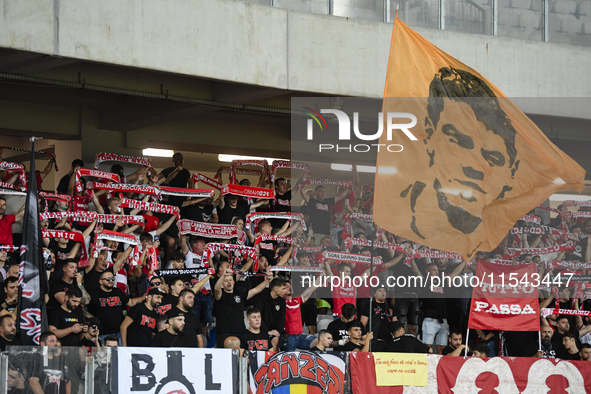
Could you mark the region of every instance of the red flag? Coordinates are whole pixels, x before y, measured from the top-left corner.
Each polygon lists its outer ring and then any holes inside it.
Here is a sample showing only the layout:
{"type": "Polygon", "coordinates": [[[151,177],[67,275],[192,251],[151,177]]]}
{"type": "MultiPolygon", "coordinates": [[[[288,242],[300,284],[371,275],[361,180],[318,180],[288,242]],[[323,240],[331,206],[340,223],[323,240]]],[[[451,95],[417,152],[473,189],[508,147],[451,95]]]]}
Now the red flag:
{"type": "Polygon", "coordinates": [[[539,306],[537,297],[536,270],[535,263],[506,266],[479,260],[475,276],[480,282],[480,286],[474,286],[469,317],[468,328],[475,329],[486,329],[516,331],[540,331],[539,316],[539,306]]]}

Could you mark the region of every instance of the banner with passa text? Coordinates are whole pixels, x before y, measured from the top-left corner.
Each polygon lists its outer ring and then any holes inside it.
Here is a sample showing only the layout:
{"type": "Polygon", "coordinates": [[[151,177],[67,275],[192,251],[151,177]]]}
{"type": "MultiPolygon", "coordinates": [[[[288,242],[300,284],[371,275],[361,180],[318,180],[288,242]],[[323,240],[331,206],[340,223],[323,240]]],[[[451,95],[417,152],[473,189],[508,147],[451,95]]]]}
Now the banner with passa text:
{"type": "Polygon", "coordinates": [[[480,285],[473,288],[468,327],[472,329],[486,329],[516,331],[539,331],[539,305],[537,296],[539,283],[537,276],[535,263],[514,265],[501,265],[479,260],[475,276],[481,279],[480,285]]]}

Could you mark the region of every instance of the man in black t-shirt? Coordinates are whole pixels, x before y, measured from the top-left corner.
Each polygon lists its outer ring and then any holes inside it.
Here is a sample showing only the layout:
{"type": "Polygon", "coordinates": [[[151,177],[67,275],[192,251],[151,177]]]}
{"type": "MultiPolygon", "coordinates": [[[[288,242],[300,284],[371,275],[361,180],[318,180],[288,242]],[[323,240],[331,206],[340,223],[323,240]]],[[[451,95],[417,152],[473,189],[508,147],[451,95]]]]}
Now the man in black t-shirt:
{"type": "Polygon", "coordinates": [[[392,336],[394,337],[392,341],[387,342],[384,347],[384,352],[411,353],[432,353],[431,347],[423,343],[412,335],[405,334],[404,326],[399,322],[394,322],[390,324],[392,336]]]}
{"type": "Polygon", "coordinates": [[[220,199],[220,203],[217,209],[218,217],[218,222],[221,224],[231,224],[233,217],[239,217],[246,221],[246,216],[250,211],[249,205],[242,205],[238,204],[238,200],[239,196],[229,194],[231,195],[221,196],[220,199]]]}
{"type": "Polygon", "coordinates": [[[442,349],[442,355],[457,356],[465,356],[465,349],[466,345],[462,344],[462,333],[458,331],[452,331],[450,334],[448,339],[449,345],[442,349]]]}
{"type": "Polygon", "coordinates": [[[316,346],[311,348],[310,350],[312,351],[319,352],[325,352],[331,346],[333,339],[332,334],[327,330],[321,330],[318,335],[318,341],[316,346]]]}
{"type": "MultiPolygon", "coordinates": [[[[292,191],[287,189],[288,185],[285,178],[277,178],[274,183],[275,185],[275,198],[269,201],[268,211],[278,213],[291,213],[291,207],[292,191]]],[[[274,229],[280,229],[286,220],[272,219],[270,221],[274,229]]]]}
{"type": "Polygon", "coordinates": [[[179,311],[175,312],[174,310],[167,314],[168,324],[167,329],[161,331],[156,334],[152,340],[150,346],[155,347],[186,347],[190,346],[188,339],[184,333],[185,323],[185,317],[183,313],[179,311]]]}
{"type": "Polygon", "coordinates": [[[265,289],[261,292],[261,296],[255,306],[261,313],[262,323],[263,329],[278,337],[283,333],[285,324],[286,302],[283,297],[286,291],[286,285],[285,280],[279,277],[273,279],[269,285],[269,289],[265,289]]]}
{"type": "Polygon", "coordinates": [[[97,318],[102,324],[101,339],[109,335],[115,335],[119,337],[120,327],[124,319],[124,313],[128,307],[132,307],[138,303],[144,301],[145,297],[140,297],[132,299],[120,289],[114,286],[115,277],[111,271],[103,271],[100,277],[100,286],[97,290],[90,292],[91,299],[88,306],[89,312],[97,318]]]}
{"type": "Polygon", "coordinates": [[[189,200],[184,203],[185,206],[181,208],[180,214],[182,218],[199,222],[203,222],[208,223],[211,221],[213,210],[213,198],[199,198],[189,200]]]}
{"type": "Polygon", "coordinates": [[[0,305],[0,315],[11,314],[17,309],[18,303],[18,278],[14,277],[7,277],[4,283],[4,288],[6,295],[6,299],[0,305]]]}
{"type": "Polygon", "coordinates": [[[6,351],[6,346],[17,345],[21,345],[20,341],[16,335],[16,321],[11,315],[0,316],[0,351],[6,351]]]}
{"type": "Polygon", "coordinates": [[[100,320],[95,317],[91,317],[87,319],[85,324],[88,328],[86,332],[84,332],[79,341],[79,346],[90,348],[96,348],[100,350],[100,341],[99,336],[101,333],[102,326],[100,320]]]}
{"type": "Polygon", "coordinates": [[[249,328],[243,332],[239,334],[240,344],[240,348],[251,351],[266,351],[271,350],[276,351],[278,350],[277,346],[279,338],[275,336],[271,337],[267,331],[261,331],[261,323],[262,325],[261,312],[256,308],[252,308],[247,313],[247,320],[249,324],[249,328]]]}
{"type": "MultiPolygon", "coordinates": [[[[384,286],[374,288],[374,299],[372,303],[372,310],[371,314],[372,318],[372,331],[378,333],[372,345],[372,350],[378,352],[382,351],[386,341],[390,341],[391,339],[390,323],[396,319],[393,313],[393,309],[388,304],[386,298],[386,290],[384,286]]],[[[368,329],[369,318],[370,314],[369,307],[369,302],[367,302],[361,312],[360,322],[368,329]]]]}
{"type": "Polygon", "coordinates": [[[74,159],[71,164],[71,170],[65,175],[61,178],[58,186],[56,190],[58,194],[64,194],[64,195],[68,193],[68,188],[70,181],[72,177],[80,168],[84,168],[84,162],[80,159],[74,159]]]}
{"type": "Polygon", "coordinates": [[[332,335],[333,341],[330,347],[337,351],[344,351],[343,347],[349,338],[349,335],[347,329],[347,324],[354,320],[357,313],[357,310],[354,304],[347,303],[342,306],[341,315],[339,319],[335,320],[328,325],[327,330],[332,335]]]}
{"type": "Polygon", "coordinates": [[[308,208],[308,212],[310,219],[310,224],[313,228],[316,240],[319,241],[326,236],[330,236],[330,212],[333,205],[345,197],[351,190],[347,187],[341,187],[337,196],[329,198],[325,198],[325,187],[319,184],[314,190],[314,197],[311,197],[304,193],[300,187],[300,192],[308,208]]]}
{"type": "Polygon", "coordinates": [[[235,284],[232,270],[226,269],[216,283],[214,288],[215,304],[217,312],[216,328],[217,346],[221,348],[224,346],[224,340],[229,336],[236,336],[244,331],[243,318],[243,312],[246,301],[262,291],[271,280],[273,276],[272,272],[268,273],[265,281],[250,290],[235,288],[235,284]]]}
{"type": "MultiPolygon", "coordinates": [[[[77,271],[78,269],[76,260],[70,259],[62,265],[62,278],[52,283],[49,289],[49,300],[47,304],[48,313],[53,309],[58,309],[65,299],[65,294],[67,290],[77,287],[78,283],[78,275],[77,271]]],[[[80,275],[80,284],[82,279],[80,275]]]]}
{"type": "Polygon", "coordinates": [[[49,330],[55,334],[63,346],[77,346],[82,333],[87,331],[88,327],[83,324],[84,320],[82,311],[80,307],[82,292],[77,286],[68,290],[65,294],[65,300],[59,308],[54,309],[49,318],[49,330]]]}
{"type": "MultiPolygon", "coordinates": [[[[172,160],[174,166],[166,168],[158,175],[158,179],[164,178],[162,185],[179,188],[192,188],[193,184],[190,173],[187,169],[183,168],[184,159],[182,154],[177,152],[173,155],[172,160]]],[[[182,202],[187,198],[180,196],[169,196],[167,204],[170,205],[181,206],[182,202]]]]}
{"type": "Polygon", "coordinates": [[[361,322],[357,320],[354,320],[347,324],[347,330],[349,337],[349,341],[345,345],[341,347],[342,351],[364,352],[368,352],[370,343],[373,338],[373,332],[367,332],[365,339],[365,343],[362,342],[363,330],[363,326],[361,322]]]}
{"type": "Polygon", "coordinates": [[[180,292],[177,305],[172,310],[172,314],[176,316],[184,315],[184,334],[187,342],[187,346],[192,347],[203,347],[202,330],[201,325],[197,316],[191,312],[194,305],[195,297],[195,293],[190,289],[185,289],[180,292]]]}
{"type": "Polygon", "coordinates": [[[130,309],[121,326],[121,336],[122,346],[128,346],[145,347],[150,346],[151,341],[153,336],[156,331],[156,326],[158,315],[155,310],[160,306],[164,292],[157,288],[152,288],[148,293],[144,302],[137,305],[130,309]]]}
{"type": "MultiPolygon", "coordinates": [[[[177,277],[173,277],[165,281],[168,283],[168,293],[163,296],[162,303],[155,311],[160,315],[166,315],[170,311],[178,304],[179,296],[181,291],[185,289],[185,282],[183,278],[177,277]]],[[[158,280],[162,281],[164,278],[159,278],[158,280]]],[[[174,252],[173,255],[178,252],[174,252]]]]}

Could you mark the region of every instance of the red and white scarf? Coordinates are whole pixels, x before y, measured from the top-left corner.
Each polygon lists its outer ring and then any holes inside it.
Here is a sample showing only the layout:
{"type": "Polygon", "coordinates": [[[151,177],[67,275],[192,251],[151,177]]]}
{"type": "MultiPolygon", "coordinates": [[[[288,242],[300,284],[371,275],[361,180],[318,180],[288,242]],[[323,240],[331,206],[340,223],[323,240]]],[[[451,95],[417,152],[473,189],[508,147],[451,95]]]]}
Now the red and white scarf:
{"type": "Polygon", "coordinates": [[[109,180],[118,183],[120,180],[118,175],[114,173],[83,168],[80,168],[75,175],[75,186],[77,192],[81,192],[83,189],[81,182],[81,177],[87,176],[109,180]]]}
{"type": "Polygon", "coordinates": [[[103,214],[97,214],[97,222],[102,223],[115,224],[119,220],[121,220],[122,224],[135,225],[144,225],[145,221],[144,217],[139,215],[125,215],[103,214]]]}
{"type": "Polygon", "coordinates": [[[327,179],[311,178],[310,178],[303,181],[303,184],[308,184],[327,185],[344,186],[353,189],[353,182],[351,181],[339,180],[327,179]]]}
{"type": "Polygon", "coordinates": [[[553,246],[542,248],[508,248],[506,253],[503,257],[505,258],[510,257],[518,257],[524,254],[539,255],[543,255],[563,251],[569,251],[574,249],[574,245],[572,242],[568,242],[564,244],[557,244],[553,246]]]}
{"type": "Polygon", "coordinates": [[[154,212],[158,212],[173,215],[179,216],[179,208],[175,206],[162,204],[152,203],[134,200],[124,198],[119,205],[120,208],[128,208],[154,212]]]}
{"type": "Polygon", "coordinates": [[[128,264],[132,267],[134,267],[139,264],[140,258],[139,247],[139,243],[134,235],[108,230],[104,229],[101,233],[97,233],[95,236],[95,243],[96,245],[98,240],[104,240],[115,241],[121,243],[125,243],[133,246],[133,250],[127,260],[128,264]]]}
{"type": "Polygon", "coordinates": [[[196,172],[197,173],[194,173],[192,177],[192,181],[196,184],[199,182],[201,182],[218,190],[222,190],[222,184],[208,177],[196,172]]]}
{"type": "MultiPolygon", "coordinates": [[[[328,251],[323,255],[323,260],[333,260],[343,262],[348,262],[358,264],[370,265],[370,256],[359,254],[346,253],[338,252],[332,252],[328,251]]],[[[373,256],[373,265],[378,266],[383,265],[382,259],[378,256],[373,256]]]]}
{"type": "Polygon", "coordinates": [[[21,180],[21,184],[23,185],[27,185],[27,183],[24,166],[18,163],[17,163],[5,161],[0,161],[0,171],[17,172],[19,173],[19,179],[21,180]]]}
{"type": "Polygon", "coordinates": [[[522,220],[532,222],[539,224],[541,224],[540,218],[536,216],[530,215],[526,215],[521,218],[518,220],[522,220]]]}
{"type": "Polygon", "coordinates": [[[180,188],[160,186],[161,194],[164,195],[169,195],[187,197],[196,198],[200,198],[207,197],[205,198],[213,197],[215,192],[213,189],[200,189],[180,188]]]}
{"type": "Polygon", "coordinates": [[[68,195],[51,193],[41,191],[39,194],[40,196],[45,198],[47,200],[57,201],[61,201],[71,203],[73,200],[72,196],[68,195]]]}
{"type": "Polygon", "coordinates": [[[223,186],[222,191],[222,196],[229,194],[252,198],[263,199],[274,199],[275,197],[274,190],[270,189],[255,187],[245,186],[232,184],[228,184],[223,186]]]}
{"type": "Polygon", "coordinates": [[[103,162],[110,161],[129,163],[137,164],[148,167],[153,167],[150,159],[146,157],[131,156],[114,154],[112,153],[107,153],[103,152],[97,154],[95,159],[94,168],[97,169],[99,168],[99,164],[103,162]]]}
{"type": "Polygon", "coordinates": [[[587,218],[591,217],[591,212],[587,211],[576,211],[570,212],[563,212],[562,215],[563,218],[568,218],[572,217],[574,218],[583,217],[587,218]]]}
{"type": "Polygon", "coordinates": [[[281,213],[261,212],[257,212],[251,214],[247,219],[245,225],[245,229],[250,229],[252,223],[253,227],[253,232],[258,232],[258,224],[261,220],[266,219],[280,219],[294,221],[300,221],[303,230],[307,230],[306,224],[304,220],[303,215],[298,213],[281,213]]]}
{"type": "Polygon", "coordinates": [[[275,181],[275,174],[277,169],[284,168],[294,169],[301,170],[310,174],[310,170],[308,164],[303,162],[297,162],[282,160],[276,160],[272,162],[271,171],[271,177],[270,181],[273,182],[275,181]]]}
{"type": "Polygon", "coordinates": [[[211,223],[199,222],[184,219],[177,221],[177,225],[180,235],[184,235],[188,234],[200,236],[205,238],[226,239],[237,239],[237,242],[243,245],[246,241],[246,234],[235,225],[215,224],[211,223]]]}
{"type": "Polygon", "coordinates": [[[591,263],[573,261],[555,260],[551,260],[546,262],[546,266],[548,270],[559,269],[564,269],[585,270],[591,270],[591,263]]]}
{"type": "Polygon", "coordinates": [[[583,207],[591,207],[591,200],[581,201],[567,200],[560,204],[564,207],[570,207],[574,206],[583,207]]]}
{"type": "Polygon", "coordinates": [[[42,229],[42,238],[62,238],[81,243],[80,252],[80,259],[78,265],[80,267],[86,267],[90,264],[88,258],[89,258],[87,249],[83,234],[79,233],[61,230],[49,229],[42,229]]]}
{"type": "Polygon", "coordinates": [[[247,256],[252,259],[256,262],[258,262],[258,253],[254,247],[249,247],[241,245],[221,243],[209,243],[203,253],[202,260],[203,266],[208,268],[209,260],[217,251],[226,251],[247,256]]]}
{"type": "Polygon", "coordinates": [[[117,184],[108,184],[96,182],[87,182],[87,190],[95,189],[102,190],[106,190],[125,193],[139,193],[158,196],[160,195],[160,191],[156,187],[145,185],[139,185],[117,184]]]}
{"type": "Polygon", "coordinates": [[[231,164],[230,169],[229,180],[230,184],[236,184],[236,171],[237,167],[248,165],[253,166],[257,166],[262,167],[264,172],[268,174],[269,173],[268,164],[267,160],[234,160],[231,164]]]}
{"type": "Polygon", "coordinates": [[[0,194],[21,195],[26,195],[26,188],[24,187],[17,187],[16,185],[3,182],[0,182],[0,194]]]}
{"type": "MultiPolygon", "coordinates": [[[[257,170],[256,170],[236,168],[235,170],[235,174],[260,176],[262,172],[263,171],[257,170]]],[[[230,173],[230,167],[219,167],[217,171],[214,179],[218,179],[218,174],[221,173],[230,173]]]]}
{"type": "Polygon", "coordinates": [[[60,220],[65,217],[73,221],[81,221],[86,222],[91,221],[97,217],[97,213],[90,211],[85,211],[65,212],[56,212],[48,212],[40,213],[40,220],[58,219],[60,220]]]}

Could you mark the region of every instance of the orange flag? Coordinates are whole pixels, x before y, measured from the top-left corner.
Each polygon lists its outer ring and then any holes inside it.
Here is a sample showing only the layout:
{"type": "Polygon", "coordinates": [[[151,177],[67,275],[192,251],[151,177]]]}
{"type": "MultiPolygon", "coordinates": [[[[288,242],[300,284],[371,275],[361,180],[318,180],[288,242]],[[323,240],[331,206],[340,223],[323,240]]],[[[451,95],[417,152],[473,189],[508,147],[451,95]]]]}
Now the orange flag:
{"type": "MultiPolygon", "coordinates": [[[[476,250],[490,251],[496,248],[516,221],[557,191],[572,189],[582,190],[585,172],[579,165],[550,142],[534,123],[498,89],[478,73],[433,45],[396,18],[392,41],[383,108],[385,121],[388,112],[406,112],[417,116],[417,125],[409,129],[418,140],[413,141],[391,132],[393,139],[403,143],[404,149],[399,154],[382,150],[378,153],[375,186],[374,218],[378,225],[393,233],[432,248],[459,253],[470,259],[476,250]]],[[[388,136],[385,132],[380,139],[380,143],[389,144],[388,136]]]]}

